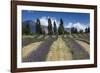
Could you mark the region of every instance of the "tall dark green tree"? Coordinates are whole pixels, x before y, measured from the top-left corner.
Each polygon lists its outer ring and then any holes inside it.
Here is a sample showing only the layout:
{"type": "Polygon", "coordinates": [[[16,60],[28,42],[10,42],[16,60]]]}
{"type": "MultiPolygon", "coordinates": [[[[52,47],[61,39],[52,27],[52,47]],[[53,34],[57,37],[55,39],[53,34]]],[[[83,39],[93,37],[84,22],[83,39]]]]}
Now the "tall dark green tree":
{"type": "Polygon", "coordinates": [[[36,24],[36,33],[38,34],[42,34],[42,29],[41,24],[39,19],[37,19],[36,24]]]}
{"type": "Polygon", "coordinates": [[[40,21],[41,20],[37,19],[36,24],[36,33],[38,34],[42,34],[42,28],[40,22],[40,21]]]}
{"type": "Polygon", "coordinates": [[[57,28],[55,20],[53,24],[54,24],[54,34],[57,34],[57,28]]]}
{"type": "Polygon", "coordinates": [[[22,22],[22,34],[26,35],[30,35],[31,33],[31,22],[29,21],[26,21],[22,22]]]}
{"type": "Polygon", "coordinates": [[[77,28],[73,27],[71,29],[71,33],[77,33],[78,32],[77,28]]]}
{"type": "Polygon", "coordinates": [[[24,36],[25,32],[25,27],[23,22],[22,24],[22,33],[24,36]]]}
{"type": "Polygon", "coordinates": [[[59,35],[64,34],[64,30],[63,21],[64,20],[60,19],[60,24],[58,28],[58,31],[59,35]]]}
{"type": "Polygon", "coordinates": [[[52,25],[51,19],[49,17],[48,22],[48,34],[51,35],[53,34],[52,25]]]}
{"type": "Polygon", "coordinates": [[[88,31],[87,27],[86,29],[85,27],[85,33],[89,32],[88,31]]]}
{"type": "Polygon", "coordinates": [[[31,32],[30,28],[30,24],[26,24],[26,33],[28,36],[31,32]]]}
{"type": "Polygon", "coordinates": [[[90,27],[86,28],[85,29],[85,33],[89,33],[90,31],[90,27]]]}
{"type": "Polygon", "coordinates": [[[88,29],[88,34],[90,31],[90,27],[88,27],[87,31],[88,29]]]}
{"type": "Polygon", "coordinates": [[[83,33],[83,30],[82,29],[78,32],[83,33]]]}
{"type": "Polygon", "coordinates": [[[36,33],[39,33],[39,29],[40,21],[41,20],[37,19],[36,24],[36,33]]]}

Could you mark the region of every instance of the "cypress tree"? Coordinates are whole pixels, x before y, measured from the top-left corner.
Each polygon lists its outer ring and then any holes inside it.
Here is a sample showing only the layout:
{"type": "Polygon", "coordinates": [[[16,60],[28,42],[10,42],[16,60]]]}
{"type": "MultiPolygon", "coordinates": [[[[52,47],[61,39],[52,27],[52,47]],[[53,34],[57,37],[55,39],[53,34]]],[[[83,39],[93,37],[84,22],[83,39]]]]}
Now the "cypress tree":
{"type": "Polygon", "coordinates": [[[37,19],[36,24],[36,33],[38,34],[42,34],[42,28],[40,22],[40,21],[41,20],[37,19]]]}
{"type": "Polygon", "coordinates": [[[89,26],[87,30],[89,34],[90,31],[90,27],[89,26]]]}
{"type": "Polygon", "coordinates": [[[88,27],[89,28],[85,28],[85,33],[89,33],[90,32],[90,28],[88,27]]]}
{"type": "Polygon", "coordinates": [[[64,30],[63,21],[64,20],[60,19],[60,24],[58,29],[59,35],[64,34],[64,30]]]}
{"type": "Polygon", "coordinates": [[[83,30],[82,29],[78,32],[83,33],[83,30]]]}
{"type": "Polygon", "coordinates": [[[55,21],[54,22],[54,34],[57,34],[57,27],[55,21]]]}
{"type": "Polygon", "coordinates": [[[28,22],[25,26],[24,30],[26,35],[29,35],[31,33],[30,24],[28,22]]]}
{"type": "Polygon", "coordinates": [[[85,29],[85,33],[87,33],[88,29],[86,27],[85,29]]]}
{"type": "Polygon", "coordinates": [[[48,20],[48,34],[51,35],[53,34],[52,27],[52,23],[50,17],[48,20]]]}

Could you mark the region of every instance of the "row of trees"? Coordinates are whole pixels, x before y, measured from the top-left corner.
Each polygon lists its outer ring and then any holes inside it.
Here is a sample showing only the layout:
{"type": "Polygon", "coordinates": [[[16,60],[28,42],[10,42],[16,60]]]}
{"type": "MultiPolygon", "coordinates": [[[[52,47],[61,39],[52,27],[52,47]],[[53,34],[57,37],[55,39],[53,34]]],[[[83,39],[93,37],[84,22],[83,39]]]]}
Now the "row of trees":
{"type": "MultiPolygon", "coordinates": [[[[48,34],[48,35],[52,35],[55,34],[56,36],[58,34],[61,35],[66,33],[70,33],[71,32],[71,33],[83,33],[83,30],[78,31],[77,28],[74,27],[70,28],[71,29],[70,32],[65,31],[65,29],[64,29],[64,25],[63,25],[64,24],[62,19],[60,19],[59,27],[57,29],[56,22],[54,21],[53,24],[52,24],[52,22],[50,18],[48,18],[48,26],[47,26],[47,31],[48,33],[46,33],[45,29],[43,28],[39,19],[36,20],[36,23],[35,23],[36,25],[35,25],[35,28],[36,28],[35,33],[37,33],[37,34],[48,34]],[[54,25],[52,26],[52,25],[54,25]]],[[[30,24],[27,23],[25,27],[23,27],[23,34],[25,34],[28,35],[31,34],[31,28],[30,28],[30,24]]],[[[90,32],[90,28],[89,27],[85,29],[85,33],[89,33],[90,32]]]]}
{"type": "Polygon", "coordinates": [[[90,32],[90,28],[89,27],[85,28],[85,31],[82,30],[82,28],[79,32],[77,29],[78,28],[72,27],[71,29],[71,33],[84,33],[82,32],[89,33],[90,32]]]}
{"type": "MultiPolygon", "coordinates": [[[[53,26],[52,28],[52,23],[50,17],[48,20],[48,34],[50,35],[55,34],[59,34],[59,35],[67,33],[70,33],[64,30],[63,21],[64,20],[60,19],[60,23],[58,29],[57,28],[55,20],[53,23],[54,28],[53,26]]],[[[41,26],[40,20],[38,19],[37,18],[36,25],[36,33],[41,34],[45,33],[45,32],[41,26]]],[[[82,29],[79,31],[76,29],[78,28],[72,27],[70,31],[72,33],[83,33],[84,31],[82,29]]],[[[85,29],[85,33],[89,33],[90,32],[90,28],[88,27],[85,29]]]]}
{"type": "MultiPolygon", "coordinates": [[[[48,34],[51,35],[56,34],[60,34],[58,35],[64,34],[64,30],[63,21],[64,20],[60,19],[60,23],[58,28],[57,30],[56,22],[54,20],[53,25],[52,27],[52,22],[50,18],[48,20],[48,28],[47,26],[48,30],[48,34]],[[54,26],[54,27],[53,28],[53,26],[54,26]]],[[[45,32],[42,27],[39,19],[37,19],[36,24],[36,33],[41,34],[43,34],[44,33],[45,35],[45,32]]]]}

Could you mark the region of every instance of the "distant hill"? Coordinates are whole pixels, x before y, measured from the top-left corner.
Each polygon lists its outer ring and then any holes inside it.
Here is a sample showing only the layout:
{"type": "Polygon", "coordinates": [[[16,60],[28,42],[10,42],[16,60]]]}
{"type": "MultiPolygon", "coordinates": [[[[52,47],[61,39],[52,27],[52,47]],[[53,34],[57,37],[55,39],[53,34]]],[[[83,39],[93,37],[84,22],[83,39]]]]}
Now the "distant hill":
{"type": "Polygon", "coordinates": [[[23,21],[22,24],[23,29],[26,25],[27,24],[29,24],[31,28],[31,32],[35,32],[35,28],[36,26],[35,22],[31,20],[26,20],[28,21],[23,21]]]}
{"type": "MultiPolygon", "coordinates": [[[[24,21],[23,20],[22,25],[23,29],[27,24],[29,24],[31,28],[31,32],[35,32],[36,30],[36,25],[35,21],[30,20],[24,21]]],[[[45,32],[48,33],[47,26],[41,25],[45,32]]]]}
{"type": "Polygon", "coordinates": [[[63,29],[67,32],[71,32],[71,28],[65,28],[63,29]]]}

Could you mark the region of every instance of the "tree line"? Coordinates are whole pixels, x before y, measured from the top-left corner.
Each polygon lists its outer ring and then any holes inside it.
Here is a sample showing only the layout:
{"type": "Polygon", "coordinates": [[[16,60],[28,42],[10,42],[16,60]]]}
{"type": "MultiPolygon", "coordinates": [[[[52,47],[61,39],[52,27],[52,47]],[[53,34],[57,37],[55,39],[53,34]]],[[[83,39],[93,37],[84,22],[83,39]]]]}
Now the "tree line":
{"type": "Polygon", "coordinates": [[[78,32],[77,28],[73,27],[71,29],[71,33],[84,33],[82,32],[89,33],[90,32],[90,28],[89,27],[85,28],[85,30],[84,32],[81,28],[78,32]]]}
{"type": "MultiPolygon", "coordinates": [[[[59,34],[59,35],[64,34],[64,30],[63,21],[64,20],[60,19],[60,23],[58,29],[57,28],[56,22],[54,20],[53,25],[51,20],[52,19],[48,18],[48,26],[47,27],[48,31],[48,35],[59,34]],[[53,28],[53,26],[54,26],[54,27],[53,28]]],[[[36,33],[39,34],[45,34],[45,31],[42,27],[39,19],[37,19],[36,24],[36,33]]]]}
{"type": "MultiPolygon", "coordinates": [[[[49,17],[48,19],[47,33],[48,32],[47,34],[44,28],[43,28],[41,24],[40,19],[37,19],[35,25],[36,23],[35,28],[36,28],[35,33],[38,34],[46,34],[51,35],[55,34],[56,35],[60,35],[68,33],[70,33],[66,31],[65,32],[63,20],[61,18],[60,21],[58,29],[56,23],[54,20],[53,25],[51,20],[49,17]]],[[[23,29],[22,27],[22,34],[24,34],[28,35],[32,34],[31,29],[31,27],[29,23],[27,23],[24,27],[23,29]]],[[[69,28],[71,29],[70,32],[72,33],[83,33],[83,30],[78,31],[77,28],[73,27],[69,28]]],[[[85,29],[85,33],[89,33],[90,32],[90,28],[89,27],[85,29]]]]}

